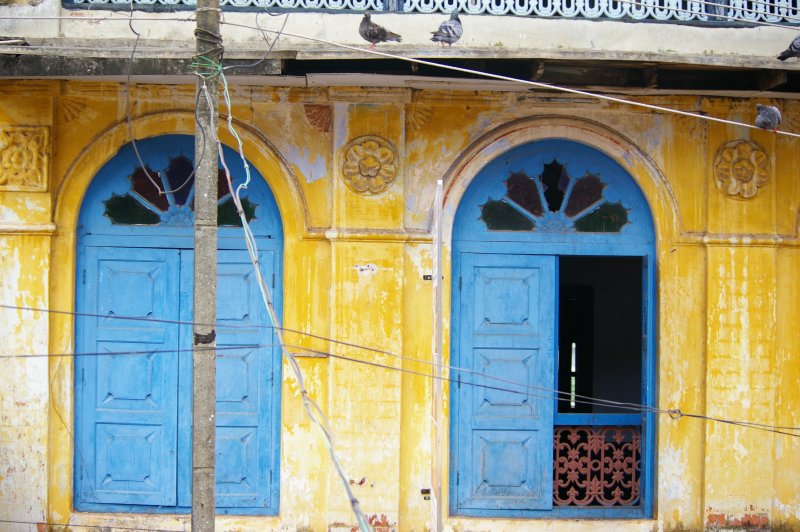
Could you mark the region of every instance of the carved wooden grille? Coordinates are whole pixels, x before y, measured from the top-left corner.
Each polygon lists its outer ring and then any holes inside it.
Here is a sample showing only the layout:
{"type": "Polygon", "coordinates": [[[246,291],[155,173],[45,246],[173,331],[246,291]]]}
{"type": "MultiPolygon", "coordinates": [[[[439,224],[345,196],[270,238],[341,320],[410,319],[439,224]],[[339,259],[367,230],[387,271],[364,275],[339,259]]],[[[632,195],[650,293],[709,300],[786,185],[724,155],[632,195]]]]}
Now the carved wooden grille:
{"type": "Polygon", "coordinates": [[[640,483],[642,463],[641,454],[641,428],[631,426],[599,426],[557,426],[554,430],[554,462],[553,505],[558,506],[591,507],[637,506],[640,502],[640,483]]]}

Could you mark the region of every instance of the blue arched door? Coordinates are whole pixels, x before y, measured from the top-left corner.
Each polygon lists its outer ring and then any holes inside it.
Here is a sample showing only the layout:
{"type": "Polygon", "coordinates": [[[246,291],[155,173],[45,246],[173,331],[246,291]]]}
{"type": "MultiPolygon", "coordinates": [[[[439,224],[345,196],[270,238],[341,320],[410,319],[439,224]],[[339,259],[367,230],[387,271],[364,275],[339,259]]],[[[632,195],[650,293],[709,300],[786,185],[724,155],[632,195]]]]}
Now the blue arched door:
{"type": "Polygon", "coordinates": [[[452,319],[451,358],[453,366],[467,371],[455,371],[451,400],[450,510],[453,515],[512,517],[642,517],[652,512],[653,416],[633,405],[654,403],[654,232],[651,214],[641,191],[623,168],[604,153],[578,142],[553,139],[529,143],[507,151],[485,166],[466,190],[455,215],[453,238],[452,319]]]}
{"type": "MultiPolygon", "coordinates": [[[[96,175],[86,194],[79,217],[76,304],[75,421],[75,506],[77,510],[105,511],[179,512],[188,510],[191,500],[191,408],[193,256],[194,138],[186,135],[165,135],[137,141],[136,146],[145,164],[143,168],[131,144],[124,146],[96,175]]],[[[217,312],[217,397],[216,500],[219,513],[278,513],[281,359],[245,246],[240,221],[220,171],[217,312]]],[[[274,197],[262,177],[250,166],[253,179],[243,195],[243,208],[257,239],[263,276],[272,284],[276,308],[281,308],[282,225],[274,197]]],[[[235,186],[244,179],[244,166],[235,151],[225,148],[235,186]]]]}

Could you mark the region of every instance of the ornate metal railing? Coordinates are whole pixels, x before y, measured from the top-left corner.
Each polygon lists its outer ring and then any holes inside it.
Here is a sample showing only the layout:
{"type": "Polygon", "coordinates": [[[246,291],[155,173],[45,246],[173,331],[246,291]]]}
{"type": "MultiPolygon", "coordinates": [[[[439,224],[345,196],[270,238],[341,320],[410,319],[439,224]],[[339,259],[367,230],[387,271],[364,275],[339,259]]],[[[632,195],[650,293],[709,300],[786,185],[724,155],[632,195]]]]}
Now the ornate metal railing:
{"type": "Polygon", "coordinates": [[[556,426],[554,430],[554,461],[553,506],[594,507],[627,507],[640,505],[640,482],[642,466],[641,447],[641,428],[633,426],[556,426]]]}
{"type": "MultiPolygon", "coordinates": [[[[456,9],[465,14],[481,14],[598,19],[657,20],[714,22],[738,22],[790,24],[800,24],[800,0],[221,0],[221,5],[230,10],[243,9],[248,10],[351,11],[396,11],[408,13],[448,13],[456,9]]],[[[130,6],[131,1],[137,9],[190,9],[196,4],[196,0],[63,0],[63,6],[74,8],[88,8],[92,6],[115,7],[130,6]]]]}

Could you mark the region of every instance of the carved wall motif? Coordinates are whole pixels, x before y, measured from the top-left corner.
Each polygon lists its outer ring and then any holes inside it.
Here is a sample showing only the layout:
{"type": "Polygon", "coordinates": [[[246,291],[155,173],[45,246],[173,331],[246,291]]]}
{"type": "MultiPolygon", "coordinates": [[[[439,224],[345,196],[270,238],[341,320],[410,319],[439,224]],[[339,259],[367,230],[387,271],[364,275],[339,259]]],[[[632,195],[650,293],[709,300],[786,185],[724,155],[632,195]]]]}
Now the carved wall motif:
{"type": "Polygon", "coordinates": [[[343,180],[348,187],[355,192],[368,195],[375,195],[387,190],[397,176],[398,170],[396,163],[397,155],[395,147],[387,140],[377,136],[368,135],[354,139],[344,149],[343,180]]]}
{"type": "Polygon", "coordinates": [[[84,116],[87,110],[88,106],[86,102],[81,100],[70,98],[64,98],[61,102],[61,108],[67,123],[71,122],[82,116],[84,116]]]}
{"type": "Polygon", "coordinates": [[[47,186],[49,131],[47,127],[24,127],[0,126],[0,190],[25,191],[45,191],[47,186]]]}
{"type": "Polygon", "coordinates": [[[325,132],[330,132],[332,124],[332,111],[329,105],[311,104],[306,104],[304,107],[304,111],[308,122],[320,131],[325,132]]]}
{"type": "Polygon", "coordinates": [[[767,183],[770,171],[770,160],[764,150],[756,144],[747,140],[735,140],[726,143],[718,150],[714,164],[714,172],[715,182],[719,190],[730,197],[740,199],[748,199],[754,197],[760,188],[767,183]]]}
{"type": "Polygon", "coordinates": [[[416,105],[410,110],[408,119],[410,128],[411,129],[416,131],[421,129],[430,122],[434,111],[429,107],[423,107],[416,105]]]}

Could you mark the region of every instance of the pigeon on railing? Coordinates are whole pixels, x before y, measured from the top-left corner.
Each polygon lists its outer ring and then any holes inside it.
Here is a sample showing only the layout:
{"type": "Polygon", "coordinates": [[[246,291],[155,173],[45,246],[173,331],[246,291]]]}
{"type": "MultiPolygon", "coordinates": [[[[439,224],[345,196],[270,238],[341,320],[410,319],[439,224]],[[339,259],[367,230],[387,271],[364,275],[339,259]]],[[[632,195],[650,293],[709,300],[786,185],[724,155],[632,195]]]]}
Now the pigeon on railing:
{"type": "Polygon", "coordinates": [[[758,113],[754,124],[761,129],[772,130],[773,132],[777,131],[777,127],[781,122],[781,115],[780,111],[777,107],[758,104],[755,106],[758,113]]]}
{"type": "Polygon", "coordinates": [[[359,33],[362,38],[371,43],[370,48],[374,48],[377,43],[391,41],[401,42],[401,36],[385,29],[384,27],[372,22],[369,14],[364,14],[363,18],[359,26],[359,33]]]}
{"type": "Polygon", "coordinates": [[[783,61],[791,57],[800,57],[800,35],[792,41],[787,49],[780,53],[781,54],[776,58],[783,61]]]}
{"type": "Polygon", "coordinates": [[[450,16],[449,20],[445,21],[439,26],[438,30],[432,33],[432,41],[441,43],[443,47],[445,43],[450,46],[459,40],[463,33],[463,29],[457,11],[453,11],[450,16]]]}

